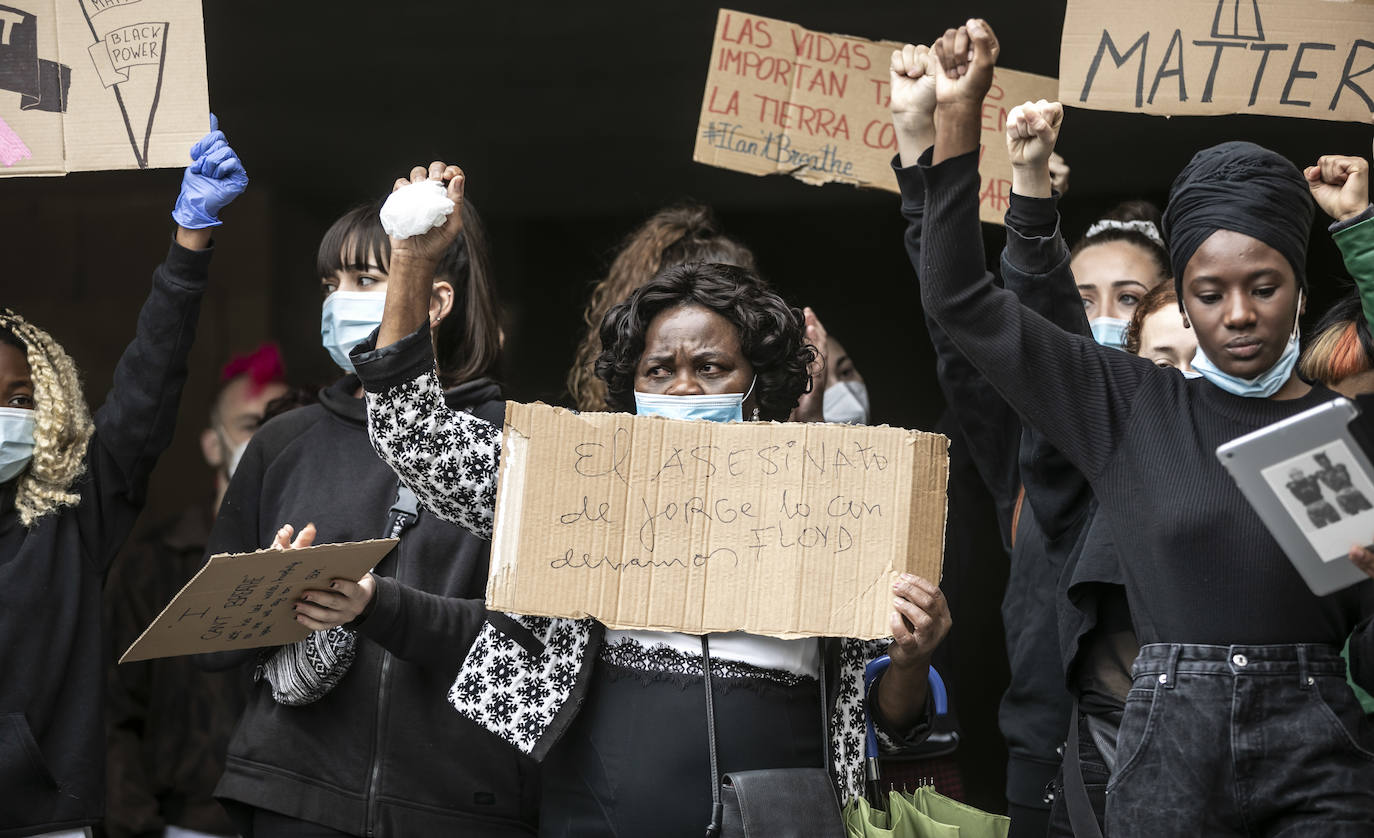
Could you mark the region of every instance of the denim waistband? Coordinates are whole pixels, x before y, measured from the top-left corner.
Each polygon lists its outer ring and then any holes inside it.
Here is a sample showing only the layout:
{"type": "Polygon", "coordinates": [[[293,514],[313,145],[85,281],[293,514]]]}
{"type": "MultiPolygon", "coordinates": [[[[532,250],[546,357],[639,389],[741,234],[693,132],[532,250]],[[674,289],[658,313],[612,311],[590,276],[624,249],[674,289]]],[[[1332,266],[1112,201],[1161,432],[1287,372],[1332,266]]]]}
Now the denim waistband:
{"type": "Polygon", "coordinates": [[[1346,665],[1337,648],[1323,644],[1248,645],[1212,645],[1156,643],[1142,647],[1132,669],[1133,678],[1145,675],[1161,675],[1160,683],[1173,686],[1175,673],[1207,674],[1241,676],[1296,675],[1300,684],[1307,684],[1309,677],[1330,675],[1345,677],[1346,665]]]}

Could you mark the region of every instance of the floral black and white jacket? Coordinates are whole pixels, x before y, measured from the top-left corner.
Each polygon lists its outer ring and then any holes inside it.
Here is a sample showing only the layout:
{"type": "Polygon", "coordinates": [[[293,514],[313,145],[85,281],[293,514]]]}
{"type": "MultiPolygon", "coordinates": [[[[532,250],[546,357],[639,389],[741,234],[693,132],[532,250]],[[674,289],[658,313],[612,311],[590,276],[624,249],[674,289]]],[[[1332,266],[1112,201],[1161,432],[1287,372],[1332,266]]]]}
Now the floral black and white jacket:
{"type": "MultiPolygon", "coordinates": [[[[369,435],[378,454],[432,513],[483,538],[491,538],[502,440],[500,428],[447,407],[437,378],[427,329],[422,329],[390,346],[374,350],[375,336],[354,349],[353,361],[367,393],[369,435]]],[[[448,693],[455,710],[535,759],[541,761],[570,725],[580,709],[604,635],[604,627],[595,621],[513,615],[490,610],[448,693]]],[[[864,685],[865,664],[886,652],[887,640],[823,639],[822,644],[831,695],[830,744],[834,775],[845,801],[863,794],[866,711],[876,711],[876,702],[867,702],[864,685]]],[[[874,713],[880,748],[886,753],[916,746],[928,735],[932,713],[929,700],[923,721],[910,731],[888,730],[879,713],[874,713]]]]}

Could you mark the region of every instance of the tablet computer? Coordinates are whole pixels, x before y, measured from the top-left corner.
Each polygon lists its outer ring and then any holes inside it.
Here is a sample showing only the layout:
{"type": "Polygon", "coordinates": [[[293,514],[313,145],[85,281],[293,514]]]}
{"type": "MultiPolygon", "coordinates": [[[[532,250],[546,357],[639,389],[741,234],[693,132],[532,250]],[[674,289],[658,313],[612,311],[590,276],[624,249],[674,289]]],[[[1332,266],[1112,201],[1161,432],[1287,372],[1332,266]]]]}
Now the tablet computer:
{"type": "Polygon", "coordinates": [[[1349,399],[1339,398],[1228,442],[1217,449],[1217,456],[1310,588],[1317,595],[1328,594],[1370,578],[1346,558],[1352,545],[1374,542],[1374,467],[1348,425],[1361,412],[1349,399]]]}

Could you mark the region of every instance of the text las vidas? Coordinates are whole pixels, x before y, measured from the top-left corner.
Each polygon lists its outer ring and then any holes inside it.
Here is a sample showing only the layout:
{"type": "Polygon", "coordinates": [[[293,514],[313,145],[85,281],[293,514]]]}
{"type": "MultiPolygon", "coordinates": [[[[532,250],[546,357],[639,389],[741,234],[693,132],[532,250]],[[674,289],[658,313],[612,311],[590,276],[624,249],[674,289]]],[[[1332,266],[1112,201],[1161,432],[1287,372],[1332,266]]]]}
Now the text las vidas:
{"type": "MultiPolygon", "coordinates": [[[[889,163],[897,147],[889,109],[889,64],[891,52],[902,45],[810,31],[793,23],[722,9],[718,17],[694,151],[695,161],[754,174],[787,174],[808,183],[842,182],[897,191],[889,163]]],[[[994,87],[985,107],[981,167],[984,177],[980,209],[983,220],[1001,223],[1010,193],[1010,169],[1002,134],[1008,109],[1028,99],[1052,98],[1057,86],[1053,79],[998,68],[994,87]]]]}

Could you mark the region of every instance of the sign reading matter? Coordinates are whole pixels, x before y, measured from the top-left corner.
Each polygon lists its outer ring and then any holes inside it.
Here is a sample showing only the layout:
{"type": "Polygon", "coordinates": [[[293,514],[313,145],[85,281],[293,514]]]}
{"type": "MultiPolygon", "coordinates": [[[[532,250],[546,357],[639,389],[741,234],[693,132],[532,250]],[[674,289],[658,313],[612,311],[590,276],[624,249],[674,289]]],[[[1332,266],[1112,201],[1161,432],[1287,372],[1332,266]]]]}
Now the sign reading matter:
{"type": "Polygon", "coordinates": [[[607,413],[574,414],[562,409],[508,402],[488,587],[489,608],[532,615],[597,618],[609,627],[704,632],[740,630],[775,636],[836,636],[870,638],[888,636],[894,575],[910,571],[936,582],[942,568],[948,462],[946,437],[894,428],[792,423],[711,423],[607,413]]]}
{"type": "Polygon", "coordinates": [[[1166,115],[1206,115],[1246,113],[1368,123],[1374,115],[1374,3],[1364,0],[1166,0],[1131,6],[1112,0],[1069,0],[1061,45],[1060,101],[1089,109],[1143,112],[1166,115]]]}
{"type": "Polygon", "coordinates": [[[379,539],[362,542],[326,544],[291,550],[270,549],[239,555],[220,554],[212,557],[120,658],[120,663],[164,657],[280,645],[304,639],[311,631],[295,620],[294,604],[307,589],[323,589],[334,578],[360,579],[398,543],[398,539],[379,539]]]}
{"type": "Polygon", "coordinates": [[[201,3],[191,0],[0,0],[0,176],[59,175],[72,171],[184,166],[193,143],[208,131],[209,119],[201,3]]]}
{"type": "MultiPolygon", "coordinates": [[[[898,147],[889,109],[889,56],[903,44],[815,32],[785,21],[723,9],[719,11],[693,158],[699,162],[757,175],[787,174],[811,185],[836,182],[898,190],[889,164],[898,147]]],[[[1055,98],[1058,85],[1052,78],[998,68],[983,110],[980,215],[983,221],[1001,224],[1009,202],[1011,166],[1005,148],[1005,121],[1010,109],[1026,101],[1055,98]]]]}

